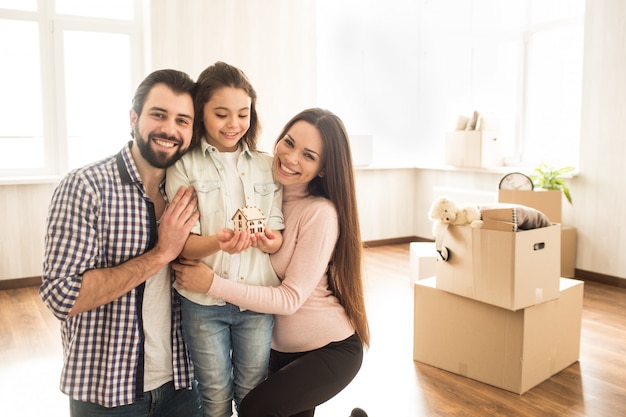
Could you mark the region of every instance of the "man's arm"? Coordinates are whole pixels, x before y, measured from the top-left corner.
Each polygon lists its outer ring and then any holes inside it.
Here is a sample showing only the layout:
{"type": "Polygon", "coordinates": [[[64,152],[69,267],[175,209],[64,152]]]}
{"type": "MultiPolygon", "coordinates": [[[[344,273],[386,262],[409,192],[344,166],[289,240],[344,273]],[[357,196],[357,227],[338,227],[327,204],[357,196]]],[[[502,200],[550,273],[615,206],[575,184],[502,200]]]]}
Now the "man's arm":
{"type": "Polygon", "coordinates": [[[192,227],[198,219],[199,214],[196,208],[197,200],[192,187],[185,188],[181,187],[171,201],[162,217],[158,232],[158,240],[156,246],[143,254],[114,267],[88,270],[84,273],[81,287],[77,298],[69,313],[70,317],[108,303],[125,294],[145,281],[174,259],[179,255],[192,227]]]}

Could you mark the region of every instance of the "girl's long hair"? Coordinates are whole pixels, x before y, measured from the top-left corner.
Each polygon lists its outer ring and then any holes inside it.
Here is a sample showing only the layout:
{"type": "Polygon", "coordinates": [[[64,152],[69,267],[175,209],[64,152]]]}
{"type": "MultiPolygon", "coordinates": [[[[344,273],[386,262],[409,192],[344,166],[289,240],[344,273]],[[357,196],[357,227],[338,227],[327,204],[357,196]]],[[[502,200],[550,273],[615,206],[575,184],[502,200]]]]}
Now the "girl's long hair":
{"type": "Polygon", "coordinates": [[[303,111],[292,118],[283,129],[277,141],[281,140],[292,126],[299,121],[304,121],[316,127],[320,133],[324,143],[324,153],[322,161],[323,177],[317,176],[308,185],[308,189],[311,194],[325,197],[333,203],[338,214],[339,234],[334,253],[329,266],[329,281],[332,289],[342,305],[365,346],[369,346],[370,334],[365,305],[363,275],[363,248],[361,237],[351,152],[347,132],[341,119],[328,110],[317,108],[312,108],[303,111]]]}

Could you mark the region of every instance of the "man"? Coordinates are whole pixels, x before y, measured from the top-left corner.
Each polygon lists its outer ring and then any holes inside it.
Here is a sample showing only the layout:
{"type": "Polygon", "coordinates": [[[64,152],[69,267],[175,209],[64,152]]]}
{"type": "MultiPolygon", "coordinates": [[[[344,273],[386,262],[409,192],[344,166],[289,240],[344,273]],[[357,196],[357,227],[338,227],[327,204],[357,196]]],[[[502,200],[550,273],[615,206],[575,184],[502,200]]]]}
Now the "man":
{"type": "Polygon", "coordinates": [[[158,70],[149,75],[137,89],[130,114],[132,140],[118,154],[69,173],[54,191],[48,214],[43,279],[39,293],[46,305],[61,322],[64,361],[60,389],[70,397],[70,415],[75,416],[200,416],[201,412],[193,370],[182,336],[179,299],[172,289],[169,263],[178,256],[193,225],[198,219],[193,188],[181,188],[168,205],[164,188],[165,172],[191,145],[194,115],[193,98],[195,84],[187,74],[173,70],[158,70]]]}

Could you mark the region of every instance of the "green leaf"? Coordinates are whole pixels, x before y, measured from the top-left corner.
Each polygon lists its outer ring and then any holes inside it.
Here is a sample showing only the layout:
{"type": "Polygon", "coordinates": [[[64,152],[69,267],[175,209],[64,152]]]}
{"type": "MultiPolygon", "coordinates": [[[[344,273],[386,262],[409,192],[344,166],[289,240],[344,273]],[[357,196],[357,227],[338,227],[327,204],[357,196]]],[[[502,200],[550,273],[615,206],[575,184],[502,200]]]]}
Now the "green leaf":
{"type": "Polygon", "coordinates": [[[536,187],[551,190],[562,190],[569,203],[572,204],[572,200],[570,191],[566,186],[562,175],[566,173],[574,171],[574,167],[569,166],[556,169],[546,163],[542,162],[534,170],[534,174],[530,176],[531,179],[536,187]]]}

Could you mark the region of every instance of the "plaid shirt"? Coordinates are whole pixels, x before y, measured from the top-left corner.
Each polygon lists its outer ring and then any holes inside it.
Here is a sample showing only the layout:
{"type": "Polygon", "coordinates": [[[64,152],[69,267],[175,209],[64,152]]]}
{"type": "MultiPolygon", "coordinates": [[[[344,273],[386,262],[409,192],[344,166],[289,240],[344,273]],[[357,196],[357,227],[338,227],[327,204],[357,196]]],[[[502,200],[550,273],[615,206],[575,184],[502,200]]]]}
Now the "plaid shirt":
{"type": "MultiPolygon", "coordinates": [[[[54,192],[48,213],[43,276],[43,283],[39,290],[40,295],[47,306],[60,321],[64,358],[60,389],[74,399],[110,407],[131,404],[143,396],[143,352],[142,301],[145,283],[110,303],[69,318],[68,315],[78,296],[82,282],[82,274],[89,269],[114,267],[153,248],[157,238],[157,224],[153,204],[147,196],[130,152],[131,142],[119,154],[71,172],[64,178],[54,192]]],[[[172,339],[174,384],[177,389],[190,387],[193,380],[193,370],[183,338],[180,322],[180,303],[177,293],[172,290],[172,339]]],[[[164,183],[160,192],[165,196],[164,183]]]]}

